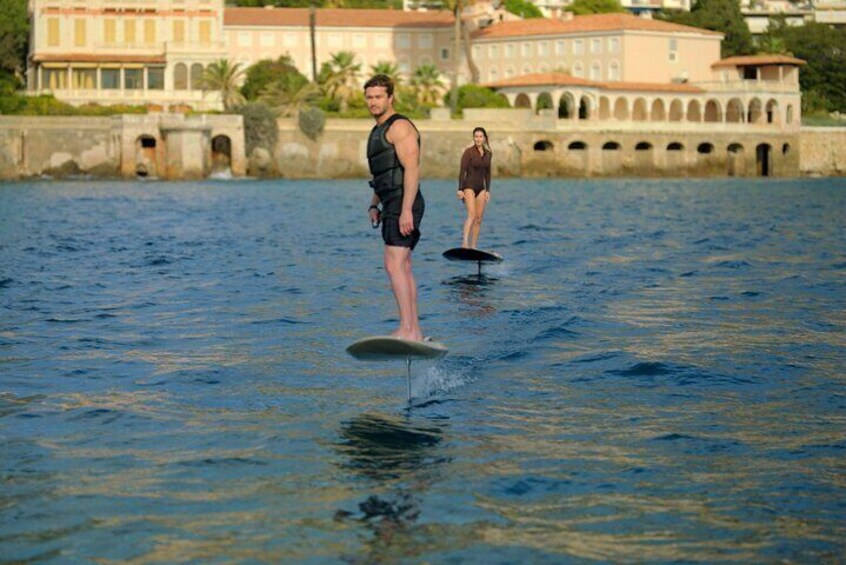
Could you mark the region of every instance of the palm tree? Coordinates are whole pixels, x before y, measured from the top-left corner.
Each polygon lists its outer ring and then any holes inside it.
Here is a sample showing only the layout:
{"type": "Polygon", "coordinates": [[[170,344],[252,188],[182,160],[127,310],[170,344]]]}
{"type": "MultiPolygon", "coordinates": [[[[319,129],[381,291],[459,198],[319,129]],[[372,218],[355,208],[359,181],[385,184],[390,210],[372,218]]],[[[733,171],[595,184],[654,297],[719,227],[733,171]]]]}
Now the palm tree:
{"type": "Polygon", "coordinates": [[[362,65],[355,62],[355,53],[348,51],[342,51],[331,55],[331,60],[324,64],[321,74],[321,83],[327,95],[340,102],[340,108],[342,112],[347,110],[351,99],[359,93],[359,86],[358,75],[362,65]]]}
{"type": "Polygon", "coordinates": [[[444,5],[454,14],[454,45],[453,50],[455,59],[452,74],[450,93],[450,106],[454,113],[457,105],[457,94],[460,57],[459,58],[460,45],[462,37],[462,28],[465,50],[465,56],[470,74],[470,82],[475,85],[479,80],[479,71],[472,57],[472,47],[469,29],[463,23],[461,17],[463,9],[466,4],[472,4],[475,0],[444,0],[444,5]]]}
{"type": "Polygon", "coordinates": [[[312,105],[319,96],[320,92],[316,84],[310,82],[301,75],[290,73],[284,75],[269,85],[262,93],[260,100],[276,110],[281,117],[290,117],[298,115],[301,110],[312,105]]]}
{"type": "Polygon", "coordinates": [[[417,68],[411,81],[413,87],[418,101],[421,105],[436,106],[439,100],[441,99],[446,88],[441,79],[440,72],[434,64],[424,64],[417,68]]]}
{"type": "Polygon", "coordinates": [[[402,84],[402,79],[400,70],[398,64],[394,62],[384,61],[379,61],[376,65],[372,65],[371,67],[372,75],[383,74],[391,78],[395,86],[398,87],[402,84]]]}
{"type": "Polygon", "coordinates": [[[200,79],[199,84],[204,93],[209,92],[220,92],[225,112],[244,103],[245,99],[240,90],[240,84],[243,73],[238,63],[233,64],[228,59],[219,59],[208,66],[204,71],[200,79]]]}

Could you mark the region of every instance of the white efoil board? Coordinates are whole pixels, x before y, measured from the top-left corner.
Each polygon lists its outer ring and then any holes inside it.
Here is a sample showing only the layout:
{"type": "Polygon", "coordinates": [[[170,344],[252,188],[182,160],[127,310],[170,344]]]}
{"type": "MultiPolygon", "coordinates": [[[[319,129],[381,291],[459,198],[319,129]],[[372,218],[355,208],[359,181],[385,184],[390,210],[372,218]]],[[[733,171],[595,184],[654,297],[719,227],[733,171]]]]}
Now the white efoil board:
{"type": "Polygon", "coordinates": [[[387,336],[371,336],[359,340],[348,346],[346,350],[350,355],[359,360],[374,361],[405,359],[437,359],[447,354],[448,348],[443,344],[429,340],[419,341],[413,341],[387,336]]]}

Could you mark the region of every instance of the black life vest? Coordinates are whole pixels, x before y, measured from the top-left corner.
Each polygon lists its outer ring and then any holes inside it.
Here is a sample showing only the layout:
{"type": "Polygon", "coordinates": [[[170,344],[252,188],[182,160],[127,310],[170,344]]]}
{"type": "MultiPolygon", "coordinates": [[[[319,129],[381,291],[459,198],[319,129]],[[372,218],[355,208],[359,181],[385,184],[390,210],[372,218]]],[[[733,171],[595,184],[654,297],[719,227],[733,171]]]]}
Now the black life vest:
{"type": "MultiPolygon", "coordinates": [[[[369,184],[383,203],[402,194],[404,174],[404,170],[397,156],[394,145],[386,140],[385,135],[392,124],[399,119],[405,119],[412,123],[407,117],[397,113],[391,116],[381,124],[374,126],[369,135],[367,147],[367,155],[370,172],[373,177],[369,184]]],[[[419,132],[417,137],[418,147],[420,143],[419,132]]]]}

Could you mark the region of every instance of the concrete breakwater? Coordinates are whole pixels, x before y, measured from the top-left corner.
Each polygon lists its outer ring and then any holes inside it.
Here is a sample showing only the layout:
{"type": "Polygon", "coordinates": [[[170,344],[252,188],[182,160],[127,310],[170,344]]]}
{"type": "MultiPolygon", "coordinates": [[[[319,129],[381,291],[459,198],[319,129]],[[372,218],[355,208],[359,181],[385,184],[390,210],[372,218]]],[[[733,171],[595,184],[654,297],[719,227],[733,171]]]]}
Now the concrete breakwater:
{"type": "MultiPolygon", "coordinates": [[[[846,174],[846,128],[806,128],[784,131],[748,124],[686,124],[619,122],[587,123],[534,114],[529,110],[466,110],[463,120],[443,119],[443,112],[435,112],[432,119],[416,120],[423,137],[423,177],[455,178],[461,151],[472,142],[471,129],[479,124],[488,130],[494,154],[495,177],[754,177],[837,176],[846,174]]],[[[246,155],[243,121],[239,115],[189,115],[153,114],[106,117],[34,117],[0,116],[0,179],[13,179],[44,176],[149,177],[174,180],[204,178],[216,173],[289,178],[362,178],[367,176],[366,140],[372,121],[328,119],[324,130],[314,141],[306,136],[292,119],[279,119],[279,138],[276,146],[246,155]]]]}

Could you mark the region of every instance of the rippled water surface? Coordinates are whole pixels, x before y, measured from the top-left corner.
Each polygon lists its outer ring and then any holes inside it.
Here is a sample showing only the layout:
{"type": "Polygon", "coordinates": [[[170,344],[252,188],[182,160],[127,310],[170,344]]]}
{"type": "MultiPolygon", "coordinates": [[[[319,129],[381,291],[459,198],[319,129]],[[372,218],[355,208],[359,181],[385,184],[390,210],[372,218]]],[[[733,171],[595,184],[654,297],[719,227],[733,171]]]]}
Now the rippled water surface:
{"type": "Polygon", "coordinates": [[[768,181],[497,181],[480,243],[506,259],[478,276],[474,266],[445,262],[440,253],[460,242],[461,211],[452,182],[425,182],[427,211],[415,260],[423,328],[452,349],[441,362],[414,363],[414,408],[406,410],[405,363],[360,363],[343,350],[353,339],[394,329],[395,309],[381,264],[381,240],[365,219],[370,190],[364,181],[151,183],[56,182],[1,184],[0,192],[0,561],[173,563],[294,562],[560,563],[565,562],[833,562],[842,559],[846,545],[846,180],[768,181]]]}

